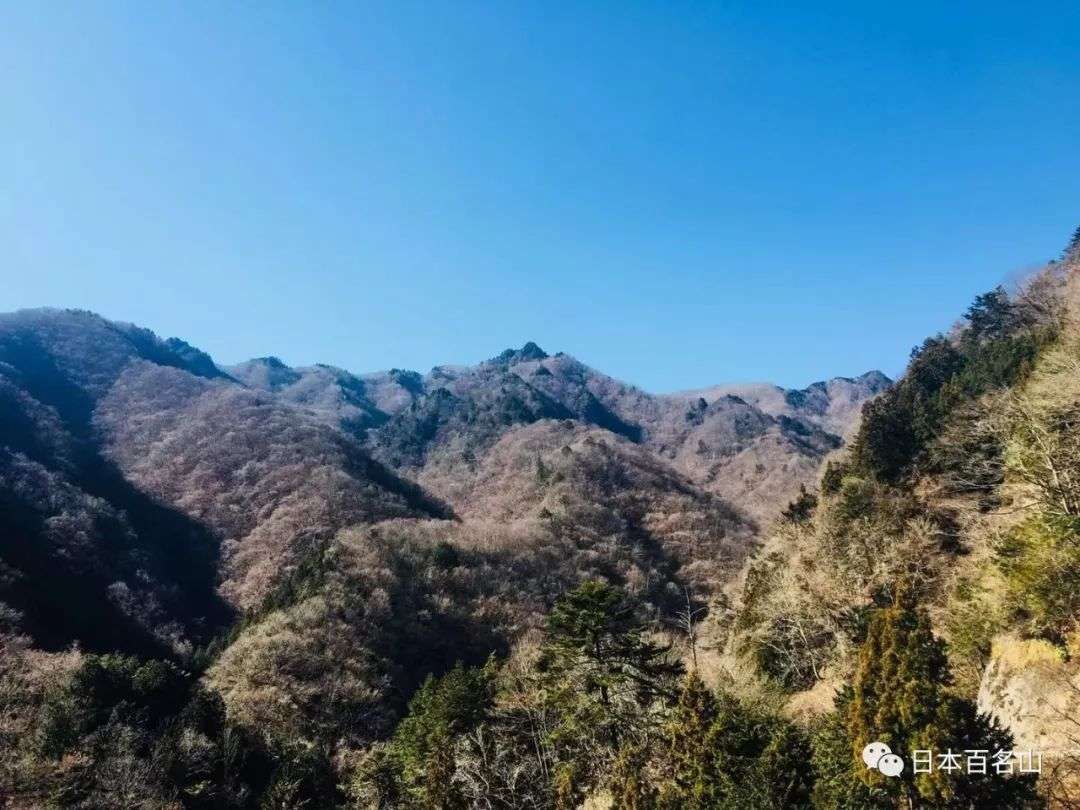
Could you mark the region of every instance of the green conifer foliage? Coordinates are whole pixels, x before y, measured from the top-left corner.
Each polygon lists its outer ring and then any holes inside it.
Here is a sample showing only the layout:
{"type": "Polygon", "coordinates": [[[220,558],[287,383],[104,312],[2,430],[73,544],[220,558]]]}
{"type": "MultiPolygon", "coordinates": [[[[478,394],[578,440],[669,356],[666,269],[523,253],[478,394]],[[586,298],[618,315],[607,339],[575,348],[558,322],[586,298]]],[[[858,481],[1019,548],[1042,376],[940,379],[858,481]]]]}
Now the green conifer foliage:
{"type": "Polygon", "coordinates": [[[928,614],[917,603],[912,587],[902,582],[894,590],[892,606],[879,610],[872,620],[858,660],[851,699],[846,711],[851,766],[874,795],[885,795],[898,807],[975,807],[986,801],[993,807],[1036,807],[1032,779],[1006,777],[995,773],[969,774],[963,769],[948,771],[936,767],[929,773],[913,773],[912,751],[942,752],[981,749],[990,752],[1012,749],[1011,737],[983,715],[979,715],[971,701],[959,699],[947,691],[951,678],[943,642],[934,637],[928,614]],[[887,778],[875,770],[866,768],[860,758],[864,746],[875,741],[884,742],[907,762],[901,777],[887,778]]]}
{"type": "Polygon", "coordinates": [[[652,774],[646,771],[649,753],[646,746],[638,744],[623,747],[615,761],[611,783],[612,800],[612,810],[654,810],[657,806],[657,797],[652,774]]]}
{"type": "Polygon", "coordinates": [[[818,497],[807,490],[805,484],[801,484],[798,496],[785,509],[781,514],[784,519],[796,523],[800,523],[809,520],[818,504],[818,497]]]}
{"type": "MultiPolygon", "coordinates": [[[[948,683],[948,666],[941,643],[934,638],[927,614],[917,608],[912,590],[905,583],[896,587],[893,605],[878,612],[871,622],[866,640],[861,650],[854,682],[854,696],[849,708],[849,727],[853,761],[860,762],[863,746],[877,740],[889,745],[894,752],[909,752],[920,747],[917,743],[933,736],[931,726],[941,699],[941,688],[948,683]]],[[[865,768],[863,778],[868,784],[884,786],[888,780],[876,771],[865,768]]],[[[914,785],[913,775],[906,771],[902,780],[909,789],[914,785]]]]}
{"type": "Polygon", "coordinates": [[[1080,226],[1078,226],[1074,232],[1063,254],[1063,260],[1070,263],[1080,261],[1080,226]]]}
{"type": "Polygon", "coordinates": [[[454,741],[456,736],[473,728],[484,718],[491,705],[495,666],[493,662],[480,670],[459,665],[441,678],[430,676],[409,703],[409,713],[401,722],[390,745],[391,761],[411,805],[449,810],[465,805],[452,780],[455,772],[454,741]]]}
{"type": "Polygon", "coordinates": [[[549,616],[543,661],[550,683],[577,684],[585,695],[597,699],[605,709],[614,709],[620,703],[633,703],[643,707],[655,699],[673,697],[675,680],[682,671],[682,665],[670,655],[670,645],[657,644],[645,637],[646,626],[637,614],[636,607],[619,588],[596,581],[588,581],[559,600],[549,616]]]}
{"type": "Polygon", "coordinates": [[[715,698],[696,672],[691,672],[686,678],[669,726],[668,776],[661,792],[662,807],[710,807],[716,802],[719,785],[716,769],[716,755],[710,733],[718,717],[718,706],[715,698]]]}
{"type": "Polygon", "coordinates": [[[538,666],[537,685],[544,697],[547,709],[555,719],[547,739],[564,765],[556,775],[555,792],[567,802],[580,792],[595,787],[623,747],[640,743],[653,733],[661,720],[656,708],[674,699],[682,665],[670,655],[670,646],[655,643],[647,637],[647,625],[638,614],[637,606],[617,587],[590,580],[564,596],[554,607],[547,621],[545,641],[538,666]]]}
{"type": "Polygon", "coordinates": [[[739,810],[753,808],[796,808],[808,806],[812,779],[809,764],[811,756],[807,740],[793,725],[776,716],[742,704],[729,695],[712,693],[696,673],[691,673],[686,680],[668,726],[657,803],[664,810],[739,810]]]}

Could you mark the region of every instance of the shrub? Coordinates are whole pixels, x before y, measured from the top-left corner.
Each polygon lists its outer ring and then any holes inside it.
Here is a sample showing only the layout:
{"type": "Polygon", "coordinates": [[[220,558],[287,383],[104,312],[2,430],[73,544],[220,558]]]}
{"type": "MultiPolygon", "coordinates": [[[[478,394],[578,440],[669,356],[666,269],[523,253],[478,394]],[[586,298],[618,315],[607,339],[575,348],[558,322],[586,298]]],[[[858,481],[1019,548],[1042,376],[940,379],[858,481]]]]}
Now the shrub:
{"type": "Polygon", "coordinates": [[[746,706],[727,694],[714,695],[694,673],[686,681],[668,727],[666,746],[661,754],[660,772],[665,775],[660,784],[657,806],[661,808],[700,810],[747,808],[795,808],[808,806],[813,777],[806,764],[810,757],[809,741],[790,723],[770,713],[746,706]]]}
{"type": "Polygon", "coordinates": [[[995,546],[996,561],[1006,583],[1005,607],[1013,619],[1020,622],[1028,634],[1062,644],[1080,620],[1080,519],[1063,517],[1036,516],[1025,521],[1001,537],[995,546]]]}
{"type": "Polygon", "coordinates": [[[152,728],[179,712],[187,698],[188,684],[183,674],[168,662],[153,660],[141,662],[136,658],[115,654],[85,656],[82,664],[72,675],[68,683],[48,694],[41,708],[40,723],[40,742],[43,753],[52,756],[60,755],[81,736],[90,733],[111,720],[118,720],[152,728]]]}

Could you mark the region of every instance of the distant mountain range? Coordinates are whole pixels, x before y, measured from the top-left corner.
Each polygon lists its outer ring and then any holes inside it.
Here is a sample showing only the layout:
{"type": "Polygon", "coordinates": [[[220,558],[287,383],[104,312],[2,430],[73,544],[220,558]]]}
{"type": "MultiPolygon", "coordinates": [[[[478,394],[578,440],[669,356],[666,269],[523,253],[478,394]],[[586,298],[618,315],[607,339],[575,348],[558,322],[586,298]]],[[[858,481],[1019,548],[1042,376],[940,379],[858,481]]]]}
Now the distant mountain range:
{"type": "Polygon", "coordinates": [[[761,523],[778,514],[802,484],[812,484],[823,456],[840,446],[863,403],[890,384],[879,371],[790,391],[772,386],[724,386],[673,395],[653,395],[605,375],[564,354],[549,355],[532,342],[471,367],[436,367],[425,375],[400,369],[361,375],[324,365],[293,368],[270,356],[223,368],[188,343],[81,311],[34,310],[0,316],[0,495],[5,506],[0,599],[20,614],[22,625],[47,646],[80,643],[111,648],[149,643],[173,650],[206,640],[237,611],[258,605],[317,537],[394,518],[504,521],[535,520],[559,507],[551,494],[532,491],[544,459],[599,445],[645,477],[636,484],[648,491],[678,489],[701,508],[719,509],[744,547],[761,523]],[[58,587],[36,587],[42,577],[58,587]]]}
{"type": "Polygon", "coordinates": [[[757,521],[772,519],[804,483],[811,481],[823,456],[838,447],[857,420],[861,405],[891,384],[885,375],[875,370],[854,378],[835,378],[795,391],[768,384],[723,385],[670,395],[654,395],[605,375],[564,354],[549,355],[532,341],[472,367],[435,367],[427,375],[399,370],[358,375],[324,365],[292,369],[276,358],[258,358],[223,370],[236,379],[354,434],[387,464],[453,501],[474,460],[510,430],[545,419],[568,419],[607,430],[645,448],[708,491],[723,496],[757,521]]]}

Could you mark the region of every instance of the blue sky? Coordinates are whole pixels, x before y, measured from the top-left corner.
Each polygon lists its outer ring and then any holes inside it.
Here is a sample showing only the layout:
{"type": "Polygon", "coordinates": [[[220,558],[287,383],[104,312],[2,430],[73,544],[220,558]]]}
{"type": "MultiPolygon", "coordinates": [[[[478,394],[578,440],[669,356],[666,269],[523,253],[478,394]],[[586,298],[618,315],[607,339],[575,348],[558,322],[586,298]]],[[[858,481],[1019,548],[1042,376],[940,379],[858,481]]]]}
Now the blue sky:
{"type": "Polygon", "coordinates": [[[975,294],[1058,253],[1080,218],[1080,14],[1075,3],[996,3],[416,2],[382,3],[147,3],[6,4],[0,12],[0,243],[0,310],[42,305],[83,307],[187,339],[225,362],[273,353],[294,364],[324,361],[357,371],[476,361],[531,339],[656,392],[758,378],[793,385],[876,367],[897,374],[913,344],[952,322],[975,294]]]}

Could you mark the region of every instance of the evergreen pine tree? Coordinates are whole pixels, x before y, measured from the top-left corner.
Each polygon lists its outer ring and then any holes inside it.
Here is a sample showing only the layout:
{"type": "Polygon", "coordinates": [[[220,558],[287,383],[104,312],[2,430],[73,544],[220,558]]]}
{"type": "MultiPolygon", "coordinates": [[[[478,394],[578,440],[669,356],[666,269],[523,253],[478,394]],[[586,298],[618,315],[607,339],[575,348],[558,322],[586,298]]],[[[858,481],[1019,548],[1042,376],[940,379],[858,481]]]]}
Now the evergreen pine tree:
{"type": "Polygon", "coordinates": [[[809,766],[811,752],[806,739],[793,725],[770,714],[745,706],[727,694],[714,695],[694,672],[687,678],[669,724],[664,766],[657,804],[663,810],[739,810],[755,808],[796,808],[808,806],[812,777],[809,766]]]}
{"type": "Polygon", "coordinates": [[[781,515],[786,520],[796,523],[800,523],[810,520],[818,503],[818,498],[807,490],[805,484],[801,484],[799,493],[794,501],[790,502],[781,515]]]}
{"type": "Polygon", "coordinates": [[[609,708],[620,698],[632,697],[633,701],[643,706],[658,698],[674,696],[674,680],[682,671],[682,665],[670,655],[670,645],[659,645],[645,636],[646,627],[637,614],[637,608],[620,589],[597,581],[588,581],[563,597],[553,609],[547,620],[547,641],[543,650],[546,669],[556,677],[569,677],[578,682],[589,695],[597,697],[604,707],[609,708]]]}
{"type": "Polygon", "coordinates": [[[670,655],[670,646],[657,644],[646,636],[647,627],[636,607],[619,588],[591,580],[561,598],[548,617],[545,641],[538,664],[537,684],[553,720],[546,740],[562,765],[556,773],[554,786],[557,800],[566,803],[605,782],[619,752],[650,737],[660,720],[656,707],[674,698],[682,665],[670,655]]]}
{"type": "Polygon", "coordinates": [[[661,802],[664,807],[704,808],[715,805],[717,797],[716,753],[713,749],[710,734],[718,715],[716,699],[695,671],[691,673],[686,678],[669,726],[668,773],[661,790],[661,802]]]}
{"type": "Polygon", "coordinates": [[[429,741],[428,755],[423,779],[424,793],[423,802],[425,807],[435,810],[464,810],[466,803],[458,787],[454,782],[454,777],[456,766],[453,747],[455,739],[447,732],[442,732],[429,741]]]}
{"type": "Polygon", "coordinates": [[[812,767],[815,779],[813,787],[812,806],[818,810],[886,810],[896,805],[881,787],[866,784],[861,777],[863,772],[852,765],[851,743],[848,732],[848,717],[852,696],[851,686],[844,686],[836,698],[835,710],[818,720],[813,731],[812,746],[812,767]]]}
{"type": "Polygon", "coordinates": [[[963,807],[986,806],[1014,808],[1036,806],[1032,779],[1006,778],[996,774],[978,775],[935,769],[928,773],[914,774],[911,757],[912,751],[964,751],[968,749],[1011,750],[1011,737],[986,717],[978,714],[972,703],[947,693],[951,678],[943,642],[934,637],[927,612],[919,607],[912,588],[904,582],[895,587],[892,606],[878,611],[872,620],[858,660],[851,700],[847,708],[847,728],[852,766],[873,794],[890,796],[895,805],[903,807],[963,807]],[[901,778],[888,778],[862,764],[861,755],[864,746],[875,741],[884,742],[907,762],[901,778]]]}
{"type": "Polygon", "coordinates": [[[473,728],[485,718],[492,704],[492,686],[495,673],[494,661],[482,668],[466,668],[460,664],[440,678],[430,676],[409,703],[409,712],[396,729],[388,752],[402,795],[408,797],[404,804],[449,810],[465,805],[453,780],[456,768],[454,753],[455,737],[473,728]]]}
{"type": "Polygon", "coordinates": [[[965,314],[969,327],[964,336],[967,343],[977,343],[984,339],[995,339],[1007,335],[1014,327],[1016,318],[1013,306],[1006,291],[1001,285],[993,290],[977,296],[965,314]]]}

